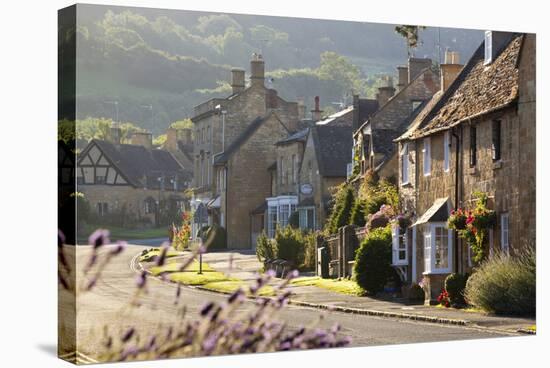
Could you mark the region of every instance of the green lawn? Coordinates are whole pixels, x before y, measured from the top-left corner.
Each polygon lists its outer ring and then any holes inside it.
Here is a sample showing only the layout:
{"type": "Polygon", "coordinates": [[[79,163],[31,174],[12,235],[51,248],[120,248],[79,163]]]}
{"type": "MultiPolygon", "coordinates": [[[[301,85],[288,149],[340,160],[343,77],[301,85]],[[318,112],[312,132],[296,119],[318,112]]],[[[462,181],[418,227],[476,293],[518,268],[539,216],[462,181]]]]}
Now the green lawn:
{"type": "MultiPolygon", "coordinates": [[[[179,268],[182,264],[177,262],[171,262],[173,263],[168,263],[162,266],[156,266],[151,268],[150,271],[153,275],[158,275],[163,272],[179,272],[179,268]]],[[[192,272],[199,272],[199,262],[195,259],[188,267],[185,271],[192,272]]],[[[207,263],[203,262],[202,270],[210,272],[215,271],[207,263]]]]}
{"type": "MultiPolygon", "coordinates": [[[[202,285],[203,288],[215,291],[227,293],[232,293],[240,287],[246,291],[247,295],[250,295],[248,285],[245,281],[241,280],[235,280],[233,281],[222,281],[212,282],[202,285]]],[[[275,292],[273,286],[267,285],[262,287],[257,295],[262,296],[274,296],[275,292]]]]}
{"type": "MultiPolygon", "coordinates": [[[[162,249],[158,248],[153,248],[148,250],[147,251],[147,252],[141,255],[139,261],[141,262],[145,262],[154,261],[154,257],[159,256],[162,249]]],[[[167,253],[166,257],[169,258],[182,255],[182,252],[177,251],[171,248],[170,248],[167,253]]]]}
{"type": "Polygon", "coordinates": [[[291,281],[290,285],[299,286],[314,286],[326,289],[332,291],[345,294],[352,295],[363,295],[363,290],[359,287],[355,281],[345,279],[343,280],[327,279],[323,279],[319,277],[300,277],[291,281]]]}
{"type": "Polygon", "coordinates": [[[172,281],[181,283],[187,285],[197,286],[215,282],[236,281],[241,281],[238,279],[229,277],[223,273],[214,270],[207,263],[203,262],[202,267],[203,274],[199,274],[199,262],[195,259],[185,271],[178,271],[182,263],[176,262],[168,263],[160,267],[156,266],[151,268],[150,271],[153,275],[158,275],[162,273],[168,273],[168,276],[172,281]]]}

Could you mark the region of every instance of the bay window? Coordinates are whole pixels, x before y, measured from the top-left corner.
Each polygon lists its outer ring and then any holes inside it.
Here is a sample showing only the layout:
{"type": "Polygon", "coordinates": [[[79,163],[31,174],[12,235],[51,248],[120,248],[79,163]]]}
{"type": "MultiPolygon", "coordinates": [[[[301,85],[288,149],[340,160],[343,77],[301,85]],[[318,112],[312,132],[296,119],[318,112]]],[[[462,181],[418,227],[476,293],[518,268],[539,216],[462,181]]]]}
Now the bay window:
{"type": "Polygon", "coordinates": [[[430,223],[426,225],[424,236],[424,273],[428,274],[447,273],[451,273],[452,241],[452,231],[447,228],[445,223],[430,223]]]}
{"type": "Polygon", "coordinates": [[[287,227],[290,215],[296,210],[297,200],[297,196],[280,196],[266,199],[268,203],[267,230],[267,235],[270,239],[275,237],[275,231],[278,226],[282,228],[287,227]]]}

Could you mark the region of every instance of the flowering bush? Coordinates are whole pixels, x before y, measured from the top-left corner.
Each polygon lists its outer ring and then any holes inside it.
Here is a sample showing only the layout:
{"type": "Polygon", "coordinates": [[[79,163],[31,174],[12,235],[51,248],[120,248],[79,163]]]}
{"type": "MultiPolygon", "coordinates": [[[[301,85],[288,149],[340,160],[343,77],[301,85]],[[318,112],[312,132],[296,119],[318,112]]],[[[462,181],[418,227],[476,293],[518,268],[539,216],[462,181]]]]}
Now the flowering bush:
{"type": "Polygon", "coordinates": [[[404,214],[400,214],[396,216],[391,220],[392,225],[396,225],[399,226],[400,232],[404,233],[409,226],[410,226],[412,222],[409,216],[404,214]]]}
{"type": "Polygon", "coordinates": [[[170,239],[174,248],[177,250],[183,250],[188,248],[191,235],[191,214],[188,212],[184,212],[182,215],[182,225],[179,227],[173,224],[170,233],[170,239]]]}
{"type": "MultiPolygon", "coordinates": [[[[281,313],[289,302],[290,292],[286,289],[292,279],[298,276],[298,271],[289,272],[286,278],[274,287],[277,296],[270,298],[260,298],[258,294],[261,288],[268,284],[275,275],[272,271],[258,276],[251,286],[237,289],[222,302],[206,302],[195,317],[187,318],[185,305],[180,305],[181,283],[175,290],[174,305],[178,307],[178,316],[181,316],[181,323],[166,326],[160,325],[158,330],[140,330],[139,326],[131,325],[123,331],[110,331],[109,326],[105,326],[101,346],[104,349],[100,361],[119,361],[138,360],[245,353],[278,351],[346,346],[351,342],[351,338],[339,336],[340,326],[335,324],[331,329],[326,330],[313,325],[309,327],[300,327],[291,330],[285,323],[276,319],[277,314],[281,313]],[[254,299],[252,308],[243,309],[247,294],[254,299]]],[[[96,284],[104,268],[112,258],[120,254],[125,248],[125,243],[121,242],[107,248],[110,233],[106,230],[98,230],[90,237],[89,242],[94,247],[83,274],[92,276],[83,278],[86,282],[81,291],[90,291],[96,284]],[[100,253],[98,249],[107,250],[100,253]]],[[[70,291],[75,289],[70,281],[76,279],[75,268],[71,266],[65,253],[64,236],[59,231],[58,240],[59,282],[63,288],[70,291]]],[[[148,272],[143,270],[137,274],[135,282],[136,290],[129,302],[130,307],[135,308],[144,305],[138,298],[149,293],[148,272]]],[[[205,249],[201,246],[196,250],[181,264],[179,271],[185,271],[205,249]]],[[[156,261],[157,266],[163,266],[167,259],[168,244],[164,244],[156,261]]]]}
{"type": "Polygon", "coordinates": [[[450,300],[448,292],[444,289],[443,289],[439,296],[438,295],[437,300],[440,304],[441,305],[447,308],[449,308],[451,304],[450,305],[450,300]]]}
{"type": "Polygon", "coordinates": [[[460,208],[452,212],[448,220],[448,228],[458,230],[458,235],[466,241],[470,246],[474,255],[473,260],[478,263],[484,259],[485,255],[484,250],[488,236],[488,230],[494,226],[496,221],[496,212],[487,208],[487,197],[486,193],[477,192],[473,194],[476,199],[476,207],[470,211],[466,211],[460,208]]]}

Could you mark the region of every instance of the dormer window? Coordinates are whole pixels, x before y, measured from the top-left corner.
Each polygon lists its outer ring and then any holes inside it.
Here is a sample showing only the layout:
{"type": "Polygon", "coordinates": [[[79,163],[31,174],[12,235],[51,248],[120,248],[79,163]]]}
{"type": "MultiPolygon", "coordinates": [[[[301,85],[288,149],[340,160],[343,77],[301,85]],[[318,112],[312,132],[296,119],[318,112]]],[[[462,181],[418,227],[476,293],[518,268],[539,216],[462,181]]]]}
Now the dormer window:
{"type": "Polygon", "coordinates": [[[491,63],[493,58],[493,49],[492,51],[493,38],[492,31],[486,31],[485,33],[484,46],[485,56],[484,61],[484,65],[487,65],[491,63]]]}

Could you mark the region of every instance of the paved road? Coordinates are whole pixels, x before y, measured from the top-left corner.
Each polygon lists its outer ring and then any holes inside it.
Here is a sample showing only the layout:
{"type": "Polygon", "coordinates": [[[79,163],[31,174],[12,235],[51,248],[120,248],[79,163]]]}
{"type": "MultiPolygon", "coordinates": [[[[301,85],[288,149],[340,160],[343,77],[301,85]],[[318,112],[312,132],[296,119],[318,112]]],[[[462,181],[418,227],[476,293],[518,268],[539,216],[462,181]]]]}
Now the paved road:
{"type": "MultiPolygon", "coordinates": [[[[129,325],[137,325],[146,330],[153,330],[161,324],[176,322],[176,307],[172,304],[177,286],[155,279],[149,279],[149,294],[142,299],[144,305],[138,309],[126,307],[135,293],[135,271],[132,266],[134,257],[145,247],[134,245],[128,247],[124,253],[116,258],[105,270],[102,278],[93,291],[79,296],[77,303],[78,318],[77,339],[79,352],[93,359],[99,359],[98,353],[101,349],[99,341],[102,334],[103,326],[109,326],[110,331],[124,331],[129,325]]],[[[290,305],[278,316],[290,326],[306,325],[311,321],[316,321],[320,315],[325,313],[326,317],[321,323],[321,327],[328,328],[337,322],[342,326],[342,333],[352,337],[354,346],[365,346],[484,338],[502,336],[495,333],[469,328],[355,315],[333,312],[328,314],[319,310],[290,305]]],[[[222,300],[225,296],[190,288],[182,288],[182,299],[188,307],[188,318],[193,318],[206,300],[222,300]]],[[[78,247],[76,256],[79,267],[83,265],[90,253],[90,247],[78,247]]],[[[242,308],[249,308],[250,303],[246,302],[242,308]]]]}

